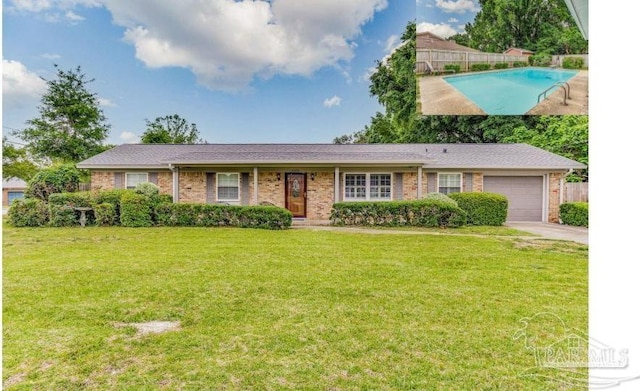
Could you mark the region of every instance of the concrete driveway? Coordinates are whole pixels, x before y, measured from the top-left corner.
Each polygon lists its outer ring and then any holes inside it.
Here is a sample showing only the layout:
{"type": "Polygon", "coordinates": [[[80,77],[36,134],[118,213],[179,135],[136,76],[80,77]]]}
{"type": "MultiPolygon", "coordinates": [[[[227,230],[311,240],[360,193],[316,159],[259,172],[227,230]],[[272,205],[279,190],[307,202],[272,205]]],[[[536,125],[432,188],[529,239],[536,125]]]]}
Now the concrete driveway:
{"type": "Polygon", "coordinates": [[[551,223],[535,222],[507,222],[505,225],[512,228],[538,235],[548,239],[565,240],[573,241],[585,244],[588,244],[588,228],[571,226],[551,223]]]}

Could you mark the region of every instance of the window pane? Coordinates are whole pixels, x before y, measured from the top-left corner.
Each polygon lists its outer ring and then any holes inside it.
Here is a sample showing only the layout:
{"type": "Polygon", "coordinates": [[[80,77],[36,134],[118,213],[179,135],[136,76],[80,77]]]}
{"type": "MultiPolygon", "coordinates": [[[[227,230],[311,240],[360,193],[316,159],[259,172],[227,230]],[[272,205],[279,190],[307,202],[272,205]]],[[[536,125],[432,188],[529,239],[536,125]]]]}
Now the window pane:
{"type": "Polygon", "coordinates": [[[439,174],[439,192],[444,194],[448,194],[454,192],[461,192],[461,174],[439,174]]]}
{"type": "Polygon", "coordinates": [[[346,174],[345,177],[345,198],[356,199],[366,199],[366,175],[362,174],[346,174]]]}
{"type": "Polygon", "coordinates": [[[126,179],[127,189],[131,189],[135,188],[137,184],[141,183],[146,182],[148,181],[147,177],[147,173],[126,173],[126,179]]]}
{"type": "Polygon", "coordinates": [[[239,174],[235,173],[226,174],[224,173],[219,173],[217,177],[217,196],[218,200],[239,200],[239,174]]]}
{"type": "Polygon", "coordinates": [[[370,199],[391,199],[391,174],[370,174],[370,199]]]}

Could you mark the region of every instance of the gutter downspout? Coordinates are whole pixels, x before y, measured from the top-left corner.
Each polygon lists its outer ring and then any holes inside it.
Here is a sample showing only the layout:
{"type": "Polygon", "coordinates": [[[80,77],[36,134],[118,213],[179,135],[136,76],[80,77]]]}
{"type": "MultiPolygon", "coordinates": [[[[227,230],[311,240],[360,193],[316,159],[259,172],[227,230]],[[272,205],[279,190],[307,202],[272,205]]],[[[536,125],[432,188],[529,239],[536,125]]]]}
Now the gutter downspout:
{"type": "Polygon", "coordinates": [[[172,194],[174,204],[179,202],[179,168],[174,166],[173,164],[169,164],[169,167],[172,172],[172,194]]]}

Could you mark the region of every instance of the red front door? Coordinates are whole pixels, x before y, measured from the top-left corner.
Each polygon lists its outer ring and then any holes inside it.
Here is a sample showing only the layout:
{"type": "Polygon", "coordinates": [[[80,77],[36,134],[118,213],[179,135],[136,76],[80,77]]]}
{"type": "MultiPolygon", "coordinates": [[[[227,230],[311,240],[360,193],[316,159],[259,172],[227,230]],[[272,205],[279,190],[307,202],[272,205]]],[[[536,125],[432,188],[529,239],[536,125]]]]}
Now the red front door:
{"type": "Polygon", "coordinates": [[[293,217],[306,217],[306,174],[300,173],[285,173],[285,205],[288,210],[292,212],[293,217]]]}

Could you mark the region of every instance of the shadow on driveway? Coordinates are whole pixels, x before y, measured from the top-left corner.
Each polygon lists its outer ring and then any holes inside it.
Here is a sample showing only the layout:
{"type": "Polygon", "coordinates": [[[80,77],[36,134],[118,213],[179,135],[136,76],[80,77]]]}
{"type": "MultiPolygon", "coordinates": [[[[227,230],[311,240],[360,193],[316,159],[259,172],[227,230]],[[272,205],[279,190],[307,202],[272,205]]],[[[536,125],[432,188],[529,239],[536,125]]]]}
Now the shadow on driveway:
{"type": "Polygon", "coordinates": [[[507,222],[505,225],[512,228],[538,235],[548,239],[567,240],[589,245],[588,244],[588,228],[571,226],[551,223],[535,222],[507,222]]]}

